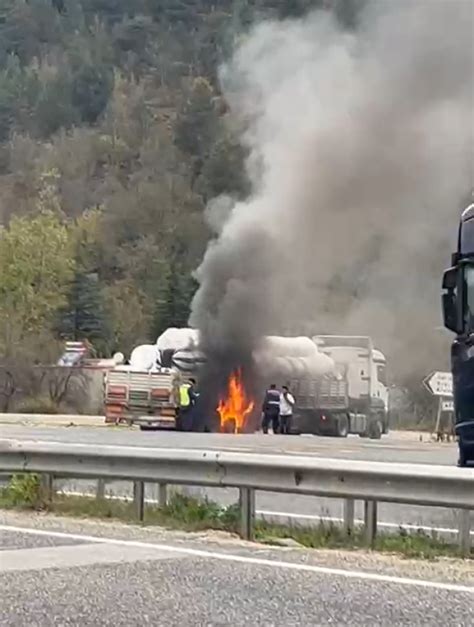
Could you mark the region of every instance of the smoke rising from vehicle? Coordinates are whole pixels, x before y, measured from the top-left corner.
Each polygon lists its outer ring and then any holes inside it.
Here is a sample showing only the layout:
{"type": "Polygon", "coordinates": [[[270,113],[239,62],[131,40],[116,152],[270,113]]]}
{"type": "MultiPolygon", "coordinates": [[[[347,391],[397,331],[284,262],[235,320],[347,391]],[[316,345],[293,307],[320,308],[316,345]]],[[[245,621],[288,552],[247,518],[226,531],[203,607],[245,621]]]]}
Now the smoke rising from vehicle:
{"type": "Polygon", "coordinates": [[[242,126],[242,142],[248,150],[247,170],[253,186],[249,199],[229,205],[229,198],[214,202],[209,212],[217,231],[196,274],[200,285],[193,302],[190,323],[201,330],[202,348],[222,358],[228,369],[248,363],[252,350],[263,334],[370,333],[391,359],[392,366],[411,372],[428,366],[436,338],[435,327],[440,325],[440,278],[442,269],[449,263],[461,201],[473,179],[473,78],[474,66],[472,40],[474,13],[471,0],[390,2],[379,0],[367,4],[354,31],[344,30],[328,12],[316,12],[300,20],[260,23],[247,35],[221,73],[222,88],[233,114],[242,126]]]}

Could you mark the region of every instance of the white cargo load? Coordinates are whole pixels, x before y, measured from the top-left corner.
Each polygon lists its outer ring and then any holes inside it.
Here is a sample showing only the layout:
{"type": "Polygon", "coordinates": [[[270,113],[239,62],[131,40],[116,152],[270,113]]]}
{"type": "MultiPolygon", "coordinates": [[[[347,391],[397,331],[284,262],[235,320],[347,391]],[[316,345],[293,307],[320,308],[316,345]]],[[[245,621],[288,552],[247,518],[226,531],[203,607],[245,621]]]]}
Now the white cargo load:
{"type": "Polygon", "coordinates": [[[158,337],[156,344],[157,349],[161,351],[168,350],[172,350],[176,351],[180,350],[196,348],[199,344],[199,331],[191,328],[169,328],[158,337]]]}
{"type": "Polygon", "coordinates": [[[157,345],[140,345],[133,350],[130,357],[130,370],[148,372],[157,370],[161,363],[160,353],[156,346],[157,345]]]}
{"type": "Polygon", "coordinates": [[[335,365],[332,359],[319,351],[317,346],[310,338],[304,337],[288,338],[290,337],[268,336],[263,338],[253,356],[258,370],[265,379],[274,377],[290,379],[303,378],[319,378],[335,371],[335,365]]]}

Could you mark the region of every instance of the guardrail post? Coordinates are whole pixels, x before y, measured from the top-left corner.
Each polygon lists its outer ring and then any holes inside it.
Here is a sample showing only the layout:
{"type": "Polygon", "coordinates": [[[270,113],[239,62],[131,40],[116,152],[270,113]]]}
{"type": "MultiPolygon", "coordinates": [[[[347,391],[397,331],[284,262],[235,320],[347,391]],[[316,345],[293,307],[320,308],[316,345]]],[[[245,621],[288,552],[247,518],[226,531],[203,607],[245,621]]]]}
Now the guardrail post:
{"type": "Polygon", "coordinates": [[[99,479],[97,480],[96,493],[96,498],[97,500],[101,500],[105,499],[105,480],[103,479],[99,479]]]}
{"type": "Polygon", "coordinates": [[[459,531],[458,535],[459,547],[461,555],[465,557],[469,556],[471,548],[471,539],[470,535],[471,527],[471,510],[464,509],[459,511],[459,531]]]}
{"type": "Polygon", "coordinates": [[[167,484],[165,483],[161,483],[161,481],[158,485],[158,504],[160,508],[166,507],[167,503],[167,484]]]}
{"type": "Polygon", "coordinates": [[[135,516],[141,523],[144,519],[144,493],[145,483],[142,481],[134,481],[133,486],[133,500],[135,516]]]}
{"type": "Polygon", "coordinates": [[[240,534],[243,539],[252,541],[254,538],[255,503],[255,493],[254,489],[241,487],[239,490],[239,499],[241,523],[240,530],[240,534]]]}
{"type": "Polygon", "coordinates": [[[354,499],[348,498],[343,500],[343,526],[345,534],[352,535],[354,529],[355,513],[355,503],[354,499]]]}
{"type": "Polygon", "coordinates": [[[40,478],[41,490],[46,501],[50,503],[53,499],[54,491],[54,475],[47,473],[43,473],[40,478]]]}
{"type": "Polygon", "coordinates": [[[370,546],[374,545],[377,532],[377,502],[373,500],[365,500],[364,503],[364,532],[366,543],[370,546]]]}

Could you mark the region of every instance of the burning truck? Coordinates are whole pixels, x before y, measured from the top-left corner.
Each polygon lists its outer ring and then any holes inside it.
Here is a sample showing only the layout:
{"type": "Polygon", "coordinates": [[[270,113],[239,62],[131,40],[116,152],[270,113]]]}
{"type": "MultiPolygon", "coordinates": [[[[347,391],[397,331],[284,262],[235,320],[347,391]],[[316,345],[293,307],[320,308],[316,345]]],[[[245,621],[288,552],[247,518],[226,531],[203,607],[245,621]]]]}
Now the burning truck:
{"type": "Polygon", "coordinates": [[[238,432],[258,430],[260,422],[261,397],[267,384],[289,385],[296,399],[292,432],[346,437],[350,432],[375,439],[388,432],[388,390],[385,378],[385,356],[373,347],[369,337],[345,336],[286,337],[266,336],[258,344],[252,355],[253,378],[250,382],[242,368],[237,368],[228,375],[227,380],[209,393],[209,380],[205,375],[207,359],[200,347],[198,330],[190,329],[168,329],[157,341],[156,345],[138,347],[132,354],[129,366],[120,366],[107,373],[105,384],[106,420],[111,421],[123,420],[140,425],[142,429],[159,428],[178,428],[179,387],[183,381],[190,377],[197,379],[204,401],[198,409],[194,425],[195,430],[238,432]]]}

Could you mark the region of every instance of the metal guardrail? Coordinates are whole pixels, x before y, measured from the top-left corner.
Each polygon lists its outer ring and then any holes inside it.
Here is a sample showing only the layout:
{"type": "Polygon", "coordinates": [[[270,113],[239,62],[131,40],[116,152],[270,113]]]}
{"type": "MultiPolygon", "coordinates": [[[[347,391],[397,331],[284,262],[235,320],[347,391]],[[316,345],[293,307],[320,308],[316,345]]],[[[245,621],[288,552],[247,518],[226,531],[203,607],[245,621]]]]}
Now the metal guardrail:
{"type": "Polygon", "coordinates": [[[414,464],[403,464],[320,458],[305,456],[241,453],[208,450],[135,447],[7,440],[0,440],[0,473],[33,472],[52,477],[94,478],[99,480],[98,497],[104,494],[104,480],[119,479],[134,481],[134,499],[137,517],[143,519],[145,482],[160,483],[160,503],[166,503],[166,485],[171,484],[238,488],[240,492],[241,518],[241,533],[244,538],[252,539],[255,513],[255,490],[301,494],[344,499],[344,527],[349,534],[354,529],[354,501],[364,500],[364,524],[367,543],[373,544],[377,529],[377,502],[387,502],[459,509],[459,544],[463,554],[470,552],[470,510],[474,510],[474,469],[414,464]]]}

